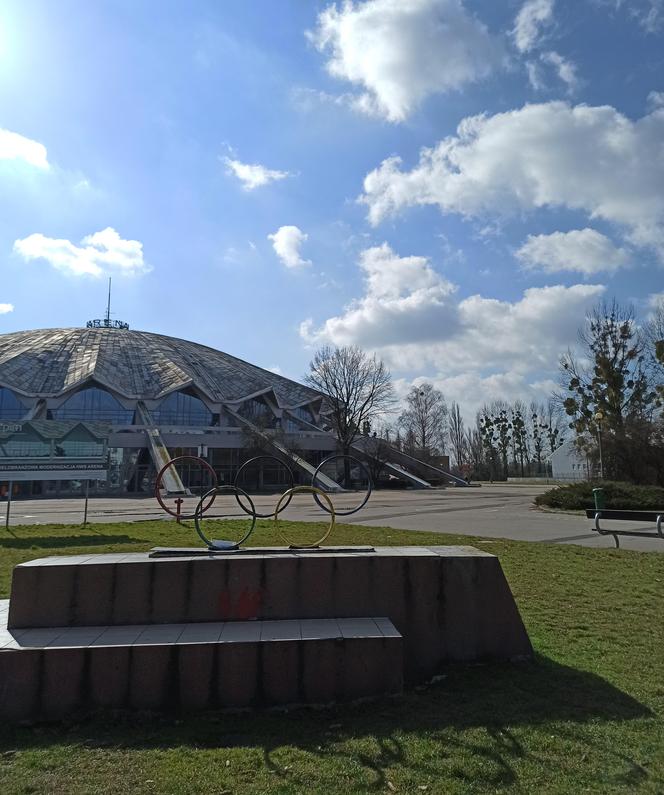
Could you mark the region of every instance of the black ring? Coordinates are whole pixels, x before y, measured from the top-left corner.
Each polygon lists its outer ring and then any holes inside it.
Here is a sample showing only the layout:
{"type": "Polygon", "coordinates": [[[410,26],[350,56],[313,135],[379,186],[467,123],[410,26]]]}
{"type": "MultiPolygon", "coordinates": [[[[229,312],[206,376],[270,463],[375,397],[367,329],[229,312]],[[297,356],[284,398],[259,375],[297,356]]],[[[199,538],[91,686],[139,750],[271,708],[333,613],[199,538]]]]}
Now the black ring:
{"type": "MultiPolygon", "coordinates": [[[[219,549],[219,550],[226,549],[227,550],[236,549],[248,539],[255,527],[257,517],[251,497],[243,490],[234,485],[222,485],[220,486],[215,486],[202,496],[194,514],[194,520],[196,531],[203,542],[212,550],[219,549]],[[203,517],[204,510],[202,508],[203,503],[208,497],[212,496],[213,500],[222,493],[231,491],[237,497],[238,492],[246,497],[252,509],[252,513],[243,508],[246,513],[251,515],[252,519],[250,527],[246,534],[237,542],[220,542],[225,546],[216,546],[219,542],[212,541],[206,537],[201,528],[199,522],[203,517]]],[[[207,517],[210,518],[225,518],[222,516],[217,517],[207,517]]]]}
{"type": "MultiPolygon", "coordinates": [[[[294,488],[294,479],[292,471],[281,459],[271,455],[260,455],[252,458],[242,464],[238,470],[234,480],[233,485],[238,488],[238,481],[242,470],[250,464],[262,459],[267,459],[275,461],[283,466],[288,473],[290,485],[287,490],[294,488]]],[[[274,516],[274,513],[261,514],[254,511],[254,516],[258,518],[270,518],[274,516]]],[[[289,504],[293,496],[291,493],[286,502],[279,510],[279,512],[283,511],[289,504]]],[[[247,513],[251,513],[245,509],[237,493],[236,500],[240,506],[247,513]]]]}
{"type": "MultiPolygon", "coordinates": [[[[316,488],[316,479],[320,471],[325,464],[333,460],[344,458],[356,463],[360,468],[364,470],[367,476],[367,481],[368,485],[366,494],[362,502],[356,507],[351,510],[345,511],[339,511],[335,509],[335,516],[346,516],[354,514],[365,506],[371,495],[372,491],[372,482],[369,470],[363,462],[353,456],[339,454],[328,457],[321,462],[316,469],[312,478],[312,486],[316,488]]],[[[320,501],[317,494],[314,494],[314,499],[320,508],[329,514],[329,511],[320,501]]]]}

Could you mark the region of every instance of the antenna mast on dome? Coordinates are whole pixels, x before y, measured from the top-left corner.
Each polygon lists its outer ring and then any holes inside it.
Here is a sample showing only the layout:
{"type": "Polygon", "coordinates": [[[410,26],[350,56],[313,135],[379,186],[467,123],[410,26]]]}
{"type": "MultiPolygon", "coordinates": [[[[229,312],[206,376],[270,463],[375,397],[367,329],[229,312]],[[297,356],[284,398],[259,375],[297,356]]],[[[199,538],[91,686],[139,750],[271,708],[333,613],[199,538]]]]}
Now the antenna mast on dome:
{"type": "Polygon", "coordinates": [[[111,288],[112,280],[109,276],[108,293],[108,297],[106,313],[104,319],[96,319],[87,321],[86,326],[88,328],[104,328],[129,329],[129,324],[120,320],[111,320],[111,288]]]}

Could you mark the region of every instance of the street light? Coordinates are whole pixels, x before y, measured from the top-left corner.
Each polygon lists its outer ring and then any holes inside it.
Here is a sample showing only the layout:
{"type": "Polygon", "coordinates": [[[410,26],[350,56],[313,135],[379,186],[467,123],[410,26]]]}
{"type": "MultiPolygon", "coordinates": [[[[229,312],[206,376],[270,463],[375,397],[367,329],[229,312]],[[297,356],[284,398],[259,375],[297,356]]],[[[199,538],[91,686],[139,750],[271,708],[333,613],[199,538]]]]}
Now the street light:
{"type": "Polygon", "coordinates": [[[604,418],[604,414],[600,411],[597,411],[594,416],[594,419],[597,425],[598,439],[599,460],[600,474],[600,479],[603,480],[604,478],[603,457],[602,448],[602,442],[601,425],[604,418]]]}

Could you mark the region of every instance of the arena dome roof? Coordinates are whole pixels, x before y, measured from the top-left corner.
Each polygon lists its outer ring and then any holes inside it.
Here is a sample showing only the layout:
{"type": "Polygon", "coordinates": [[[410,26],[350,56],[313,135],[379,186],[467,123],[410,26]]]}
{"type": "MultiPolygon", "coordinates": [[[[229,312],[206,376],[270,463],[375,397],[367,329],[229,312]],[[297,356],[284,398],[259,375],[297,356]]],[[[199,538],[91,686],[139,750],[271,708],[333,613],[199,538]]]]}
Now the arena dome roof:
{"type": "Polygon", "coordinates": [[[302,385],[225,353],[197,343],[149,332],[106,328],[66,328],[23,331],[0,335],[0,385],[29,397],[55,397],[74,390],[88,381],[94,381],[129,399],[154,400],[180,389],[195,387],[213,402],[235,402],[272,390],[280,407],[291,408],[320,399],[319,393],[302,385]]]}

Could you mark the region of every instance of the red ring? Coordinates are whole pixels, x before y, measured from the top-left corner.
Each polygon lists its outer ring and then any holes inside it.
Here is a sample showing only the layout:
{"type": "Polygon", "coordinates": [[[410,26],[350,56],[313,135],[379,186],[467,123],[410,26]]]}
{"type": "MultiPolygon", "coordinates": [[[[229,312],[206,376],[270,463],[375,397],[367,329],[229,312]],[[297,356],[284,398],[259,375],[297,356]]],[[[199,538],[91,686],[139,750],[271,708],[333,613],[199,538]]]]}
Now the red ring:
{"type": "MultiPolygon", "coordinates": [[[[214,482],[212,488],[216,488],[218,484],[217,474],[210,464],[204,458],[198,456],[184,455],[175,457],[167,462],[158,473],[155,485],[155,496],[162,509],[172,516],[181,520],[186,520],[193,519],[195,514],[179,514],[175,511],[171,510],[163,501],[160,494],[160,485],[163,474],[169,467],[177,462],[184,460],[193,460],[204,466],[212,475],[214,482]]],[[[216,495],[214,495],[206,507],[205,505],[200,512],[203,513],[209,509],[212,505],[216,495]]]]}

